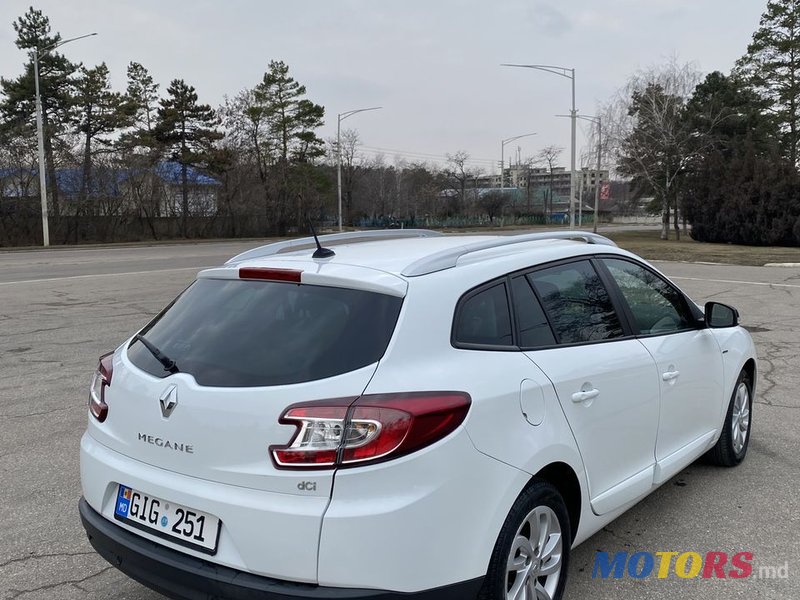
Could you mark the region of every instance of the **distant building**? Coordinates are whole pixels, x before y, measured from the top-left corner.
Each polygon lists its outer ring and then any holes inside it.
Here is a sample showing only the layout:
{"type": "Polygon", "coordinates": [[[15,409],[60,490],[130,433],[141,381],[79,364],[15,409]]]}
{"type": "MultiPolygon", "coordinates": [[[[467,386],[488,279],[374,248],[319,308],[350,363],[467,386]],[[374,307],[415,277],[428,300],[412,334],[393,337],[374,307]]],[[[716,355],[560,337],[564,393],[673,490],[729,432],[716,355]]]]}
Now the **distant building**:
{"type": "MultiPolygon", "coordinates": [[[[114,201],[128,210],[138,210],[143,195],[142,188],[146,188],[148,207],[155,216],[176,216],[182,214],[182,169],[179,163],[172,161],[159,163],[151,168],[112,169],[99,167],[93,170],[86,196],[89,200],[114,201]]],[[[221,183],[194,167],[188,166],[187,173],[189,213],[198,216],[212,216],[217,211],[218,193],[221,183]]],[[[39,197],[39,182],[37,169],[0,169],[0,198],[19,199],[39,197]]],[[[61,211],[63,215],[76,214],[79,209],[77,203],[82,196],[83,176],[82,167],[56,169],[55,175],[59,196],[62,200],[61,211]]]]}
{"type": "Polygon", "coordinates": [[[0,198],[24,198],[38,193],[38,173],[29,169],[15,168],[0,168],[0,198]]]}
{"type": "MultiPolygon", "coordinates": [[[[516,195],[517,201],[523,201],[538,213],[542,211],[546,201],[552,212],[556,211],[569,210],[570,180],[570,172],[564,167],[553,167],[552,172],[547,168],[530,166],[518,164],[509,166],[504,169],[502,185],[506,188],[519,189],[520,193],[516,195]]],[[[593,206],[595,187],[609,182],[609,171],[583,168],[576,172],[575,187],[576,198],[580,190],[584,199],[592,199],[585,208],[593,206]]],[[[475,181],[476,187],[501,187],[501,178],[499,174],[479,176],[475,181]]]]}
{"type": "MultiPolygon", "coordinates": [[[[193,167],[188,167],[187,176],[189,187],[189,212],[194,215],[205,216],[214,214],[217,209],[218,193],[221,183],[217,180],[205,174],[193,167]]],[[[156,167],[155,172],[164,184],[164,190],[163,215],[178,215],[182,213],[182,176],[181,165],[176,162],[163,162],[156,167]]]]}
{"type": "Polygon", "coordinates": [[[598,170],[585,167],[578,173],[578,177],[582,184],[584,192],[589,192],[592,197],[594,196],[595,187],[598,185],[608,184],[610,181],[608,170],[598,170]]]}

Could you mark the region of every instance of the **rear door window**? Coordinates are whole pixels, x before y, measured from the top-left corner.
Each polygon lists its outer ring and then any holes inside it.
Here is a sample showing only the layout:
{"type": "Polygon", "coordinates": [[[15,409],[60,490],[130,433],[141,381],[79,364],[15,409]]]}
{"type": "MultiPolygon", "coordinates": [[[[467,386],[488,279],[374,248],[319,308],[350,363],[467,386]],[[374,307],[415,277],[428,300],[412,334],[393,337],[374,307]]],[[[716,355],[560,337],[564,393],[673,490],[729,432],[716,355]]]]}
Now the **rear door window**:
{"type": "Polygon", "coordinates": [[[524,276],[519,276],[512,279],[513,302],[517,321],[519,336],[519,346],[525,349],[554,345],[556,341],[541,305],[535,295],[528,279],[524,276]]]}
{"type": "MultiPolygon", "coordinates": [[[[392,336],[402,304],[402,298],[371,292],[342,288],[262,281],[199,279],[141,332],[147,339],[177,364],[179,371],[192,374],[199,385],[229,387],[275,386],[317,380],[349,372],[376,362],[382,357],[392,336]]],[[[155,376],[163,377],[168,374],[141,342],[133,341],[127,355],[136,366],[155,376]]]]}
{"type": "Polygon", "coordinates": [[[623,337],[624,333],[620,320],[613,306],[610,296],[598,274],[590,262],[583,260],[537,270],[527,276],[537,293],[548,316],[560,344],[581,343],[608,340],[623,337]]]}

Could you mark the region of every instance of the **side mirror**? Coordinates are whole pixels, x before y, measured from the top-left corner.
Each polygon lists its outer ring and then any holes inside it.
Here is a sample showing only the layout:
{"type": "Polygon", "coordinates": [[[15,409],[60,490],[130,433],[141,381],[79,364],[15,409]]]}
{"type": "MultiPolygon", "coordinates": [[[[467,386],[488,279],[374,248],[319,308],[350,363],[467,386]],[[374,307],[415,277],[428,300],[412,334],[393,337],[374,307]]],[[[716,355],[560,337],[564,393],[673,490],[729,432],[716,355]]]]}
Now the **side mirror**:
{"type": "Polygon", "coordinates": [[[705,322],[708,327],[713,328],[725,328],[737,326],[739,322],[739,314],[736,309],[728,305],[716,302],[707,302],[705,305],[705,322]]]}

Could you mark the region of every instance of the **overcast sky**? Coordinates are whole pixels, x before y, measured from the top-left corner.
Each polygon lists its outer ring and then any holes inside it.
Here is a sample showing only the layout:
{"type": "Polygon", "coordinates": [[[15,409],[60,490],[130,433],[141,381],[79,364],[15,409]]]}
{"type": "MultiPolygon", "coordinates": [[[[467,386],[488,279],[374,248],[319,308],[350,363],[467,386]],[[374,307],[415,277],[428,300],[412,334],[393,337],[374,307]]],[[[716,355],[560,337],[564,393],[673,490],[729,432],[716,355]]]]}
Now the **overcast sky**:
{"type": "MultiPolygon", "coordinates": [[[[767,0],[393,0],[181,0],[41,0],[33,4],[50,17],[53,28],[67,38],[96,30],[98,37],[77,41],[62,49],[70,59],[89,65],[107,62],[115,88],[124,91],[126,64],[135,60],[148,68],[164,90],[176,76],[195,86],[202,101],[214,105],[261,80],[269,60],[285,60],[293,76],[307,87],[309,99],[326,106],[326,123],[321,136],[335,136],[337,113],[380,104],[382,110],[356,115],[342,125],[357,129],[365,146],[386,149],[386,159],[393,162],[398,150],[409,160],[466,150],[487,171],[499,160],[501,139],[535,131],[539,135],[518,141],[525,157],[552,143],[566,147],[563,160],[568,162],[569,120],[553,117],[569,110],[569,80],[544,73],[498,66],[503,62],[557,64],[577,69],[577,109],[589,115],[621,86],[632,72],[677,56],[680,61],[692,61],[704,72],[729,70],[746,49],[767,0]]],[[[12,22],[26,11],[32,0],[0,0],[0,75],[11,78],[20,74],[25,57],[14,45],[12,22]]],[[[505,147],[507,156],[516,152],[513,142],[505,147]]]]}

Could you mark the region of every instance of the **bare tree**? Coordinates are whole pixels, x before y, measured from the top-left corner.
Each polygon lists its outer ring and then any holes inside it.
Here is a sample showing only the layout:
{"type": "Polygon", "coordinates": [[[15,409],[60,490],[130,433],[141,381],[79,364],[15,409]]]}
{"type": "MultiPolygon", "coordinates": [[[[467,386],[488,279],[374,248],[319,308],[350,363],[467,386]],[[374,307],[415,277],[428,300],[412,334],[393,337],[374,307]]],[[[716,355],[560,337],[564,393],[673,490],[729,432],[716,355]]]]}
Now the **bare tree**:
{"type": "MultiPolygon", "coordinates": [[[[520,166],[522,167],[524,175],[526,179],[525,186],[525,215],[530,216],[531,214],[531,197],[532,191],[530,183],[530,175],[531,171],[538,162],[537,156],[527,156],[520,161],[520,166]]],[[[516,202],[512,202],[516,216],[520,216],[521,212],[520,207],[516,206],[516,202]]]]}
{"type": "Polygon", "coordinates": [[[125,154],[120,164],[127,174],[121,189],[122,198],[128,209],[140,219],[149,229],[153,239],[158,240],[160,236],[155,226],[156,218],[164,215],[163,201],[165,193],[163,183],[156,173],[154,167],[154,163],[150,156],[131,153],[125,154]]]}
{"type": "Polygon", "coordinates": [[[505,195],[499,190],[492,190],[479,197],[478,201],[479,207],[490,218],[490,223],[494,223],[495,217],[502,215],[506,200],[505,195]]]}
{"type": "Polygon", "coordinates": [[[226,98],[220,112],[226,132],[224,146],[234,151],[243,167],[254,166],[260,183],[264,214],[269,214],[273,191],[272,179],[268,171],[275,161],[275,144],[269,128],[269,120],[267,108],[256,97],[255,92],[251,89],[245,89],[233,98],[226,98]]]}
{"type": "Polygon", "coordinates": [[[553,197],[554,170],[562,153],[565,148],[554,145],[549,145],[541,150],[537,155],[536,162],[545,165],[549,173],[549,183],[544,200],[544,205],[543,207],[546,221],[548,222],[552,213],[553,197]]]}
{"type": "Polygon", "coordinates": [[[456,214],[460,213],[466,206],[466,192],[467,182],[474,180],[478,174],[477,170],[469,166],[470,154],[463,150],[459,150],[453,154],[447,154],[447,168],[446,172],[448,177],[456,188],[458,193],[449,207],[449,212],[456,214]]]}
{"type": "MultiPolygon", "coordinates": [[[[353,198],[355,186],[363,174],[364,168],[361,158],[356,154],[360,139],[357,131],[353,129],[345,129],[340,133],[342,180],[342,195],[344,219],[349,224],[353,225],[353,198]]],[[[332,151],[330,156],[336,156],[336,139],[328,141],[332,151]]]]}
{"type": "Polygon", "coordinates": [[[620,174],[630,177],[639,188],[653,193],[660,205],[662,214],[662,239],[669,239],[670,213],[674,208],[674,226],[676,238],[680,237],[679,221],[677,208],[679,180],[689,162],[704,149],[704,133],[710,143],[710,134],[722,117],[722,113],[709,115],[707,132],[698,132],[688,124],[684,113],[687,101],[700,81],[702,74],[690,63],[680,64],[673,58],[668,63],[636,73],[603,110],[603,122],[609,149],[616,160],[616,168],[620,174]]]}
{"type": "Polygon", "coordinates": [[[405,217],[415,223],[419,217],[425,218],[435,212],[440,189],[440,176],[433,165],[422,163],[403,164],[401,187],[401,192],[405,198],[405,217]]]}
{"type": "Polygon", "coordinates": [[[37,181],[36,165],[38,160],[35,133],[26,123],[15,127],[9,126],[0,131],[0,198],[7,192],[14,197],[25,197],[34,195],[37,181]]]}

